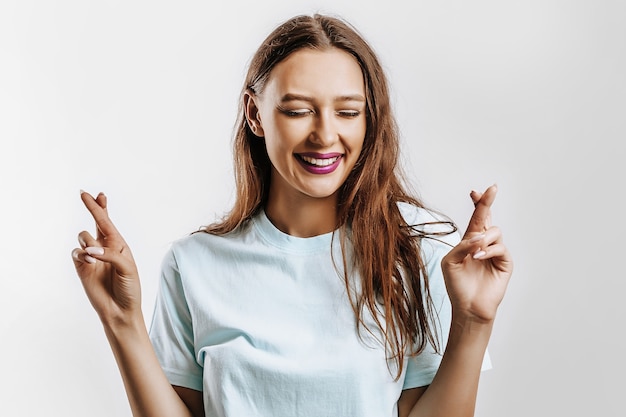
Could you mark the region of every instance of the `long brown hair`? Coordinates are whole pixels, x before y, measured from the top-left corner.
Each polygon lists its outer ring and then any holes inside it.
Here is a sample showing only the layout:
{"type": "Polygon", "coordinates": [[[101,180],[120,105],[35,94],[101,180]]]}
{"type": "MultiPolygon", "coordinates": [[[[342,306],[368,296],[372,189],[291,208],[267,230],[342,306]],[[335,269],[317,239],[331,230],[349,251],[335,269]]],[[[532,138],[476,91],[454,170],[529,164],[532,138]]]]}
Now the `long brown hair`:
{"type": "Polygon", "coordinates": [[[355,315],[358,329],[365,328],[373,334],[365,323],[364,312],[369,311],[382,335],[390,359],[396,360],[397,378],[401,375],[405,355],[419,353],[429,342],[438,350],[436,326],[431,323],[434,313],[428,288],[428,277],[420,249],[420,238],[406,222],[400,212],[398,202],[406,202],[418,207],[423,207],[422,203],[405,190],[398,165],[399,147],[399,135],[392,113],[386,76],[373,50],[355,28],[338,18],[316,14],[312,16],[297,16],[280,25],[267,37],[251,60],[242,93],[234,138],[236,197],[233,208],[222,220],[202,229],[211,234],[225,234],[246,223],[265,206],[268,198],[271,164],[263,141],[254,135],[246,123],[243,100],[244,92],[261,93],[273,68],[292,53],[303,48],[323,49],[338,48],[354,56],[360,65],[365,80],[367,127],[362,151],[354,168],[339,191],[337,228],[350,233],[340,233],[344,267],[346,263],[345,250],[348,240],[352,247],[360,279],[359,291],[355,292],[348,273],[344,273],[345,283],[355,315]]]}

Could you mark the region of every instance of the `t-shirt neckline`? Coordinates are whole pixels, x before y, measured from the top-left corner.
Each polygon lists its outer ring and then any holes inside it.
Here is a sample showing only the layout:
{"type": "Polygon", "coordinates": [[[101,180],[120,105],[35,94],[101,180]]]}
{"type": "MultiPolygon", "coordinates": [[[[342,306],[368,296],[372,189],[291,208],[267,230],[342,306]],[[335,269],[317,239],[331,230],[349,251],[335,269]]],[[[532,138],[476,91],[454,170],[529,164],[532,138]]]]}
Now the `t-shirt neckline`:
{"type": "Polygon", "coordinates": [[[296,237],[283,232],[276,227],[268,218],[264,210],[260,210],[259,214],[255,216],[253,222],[254,226],[264,239],[274,246],[290,252],[298,252],[307,253],[324,250],[330,250],[334,232],[330,232],[312,237],[296,237]]]}

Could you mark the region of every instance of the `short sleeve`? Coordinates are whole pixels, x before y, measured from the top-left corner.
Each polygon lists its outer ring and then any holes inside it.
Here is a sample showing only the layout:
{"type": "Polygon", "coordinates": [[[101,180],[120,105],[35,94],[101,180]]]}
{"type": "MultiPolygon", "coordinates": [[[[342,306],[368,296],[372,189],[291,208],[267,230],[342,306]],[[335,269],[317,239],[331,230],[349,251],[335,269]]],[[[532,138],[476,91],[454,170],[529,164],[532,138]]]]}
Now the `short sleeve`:
{"type": "Polygon", "coordinates": [[[431,297],[436,315],[433,319],[433,325],[439,340],[439,354],[429,342],[421,353],[415,356],[410,356],[407,361],[405,378],[403,389],[407,389],[429,385],[432,381],[439,367],[447,339],[451,318],[451,307],[445,286],[440,264],[442,259],[452,247],[447,245],[459,240],[452,236],[447,236],[447,242],[433,241],[429,238],[422,238],[422,252],[427,269],[431,297]]]}
{"type": "Polygon", "coordinates": [[[197,390],[202,392],[202,381],[203,369],[196,359],[192,318],[186,299],[184,288],[174,251],[171,247],[163,259],[157,297],[150,329],[150,339],[163,370],[171,384],[197,390]]]}
{"type": "MultiPolygon", "coordinates": [[[[436,315],[433,319],[433,325],[436,330],[440,345],[438,354],[431,344],[427,344],[423,351],[417,355],[408,357],[403,389],[407,389],[429,385],[433,380],[441,362],[443,353],[448,339],[451,321],[452,311],[445,284],[441,267],[442,258],[461,240],[458,232],[451,230],[448,225],[429,225],[430,230],[436,231],[439,227],[447,228],[451,233],[421,238],[421,248],[427,272],[431,297],[436,315]]],[[[412,220],[417,224],[440,220],[429,215],[426,219],[422,218],[423,214],[412,220]]],[[[482,363],[482,370],[491,369],[491,363],[487,352],[482,363]]]]}

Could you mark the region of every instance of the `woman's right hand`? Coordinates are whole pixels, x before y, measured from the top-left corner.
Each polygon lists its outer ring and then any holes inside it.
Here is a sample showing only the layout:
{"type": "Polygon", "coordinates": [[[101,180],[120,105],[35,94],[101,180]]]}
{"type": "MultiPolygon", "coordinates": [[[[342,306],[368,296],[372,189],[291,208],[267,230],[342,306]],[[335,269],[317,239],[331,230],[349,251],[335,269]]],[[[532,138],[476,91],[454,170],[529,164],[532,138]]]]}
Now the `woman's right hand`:
{"type": "Polygon", "coordinates": [[[81,190],[81,199],[95,220],[97,234],[95,239],[88,231],[83,231],[77,236],[81,248],[76,248],[71,252],[74,264],[90,302],[104,324],[112,325],[129,323],[141,317],[141,290],[136,265],[129,247],[108,216],[107,207],[107,198],[103,193],[99,193],[95,199],[88,193],[81,190]]]}

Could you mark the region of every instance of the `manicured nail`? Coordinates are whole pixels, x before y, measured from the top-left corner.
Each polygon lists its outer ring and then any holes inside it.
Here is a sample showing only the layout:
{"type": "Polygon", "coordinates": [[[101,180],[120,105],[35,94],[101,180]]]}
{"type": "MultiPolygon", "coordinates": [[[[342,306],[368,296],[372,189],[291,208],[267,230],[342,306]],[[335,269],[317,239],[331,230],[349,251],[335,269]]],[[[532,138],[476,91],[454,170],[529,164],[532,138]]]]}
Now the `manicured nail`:
{"type": "Polygon", "coordinates": [[[481,240],[485,237],[485,234],[483,233],[480,234],[473,237],[469,240],[469,243],[475,243],[481,240]]]}
{"type": "Polygon", "coordinates": [[[97,260],[94,258],[88,255],[86,255],[85,254],[84,259],[86,262],[91,264],[95,264],[97,260]]]}
{"type": "Polygon", "coordinates": [[[85,250],[89,255],[104,255],[104,248],[100,247],[86,247],[85,250]]]}
{"type": "Polygon", "coordinates": [[[473,259],[479,259],[486,255],[486,252],[481,250],[480,250],[473,255],[473,259]]]}
{"type": "Polygon", "coordinates": [[[81,195],[86,192],[85,190],[81,189],[80,188],[80,193],[81,195]]]}

